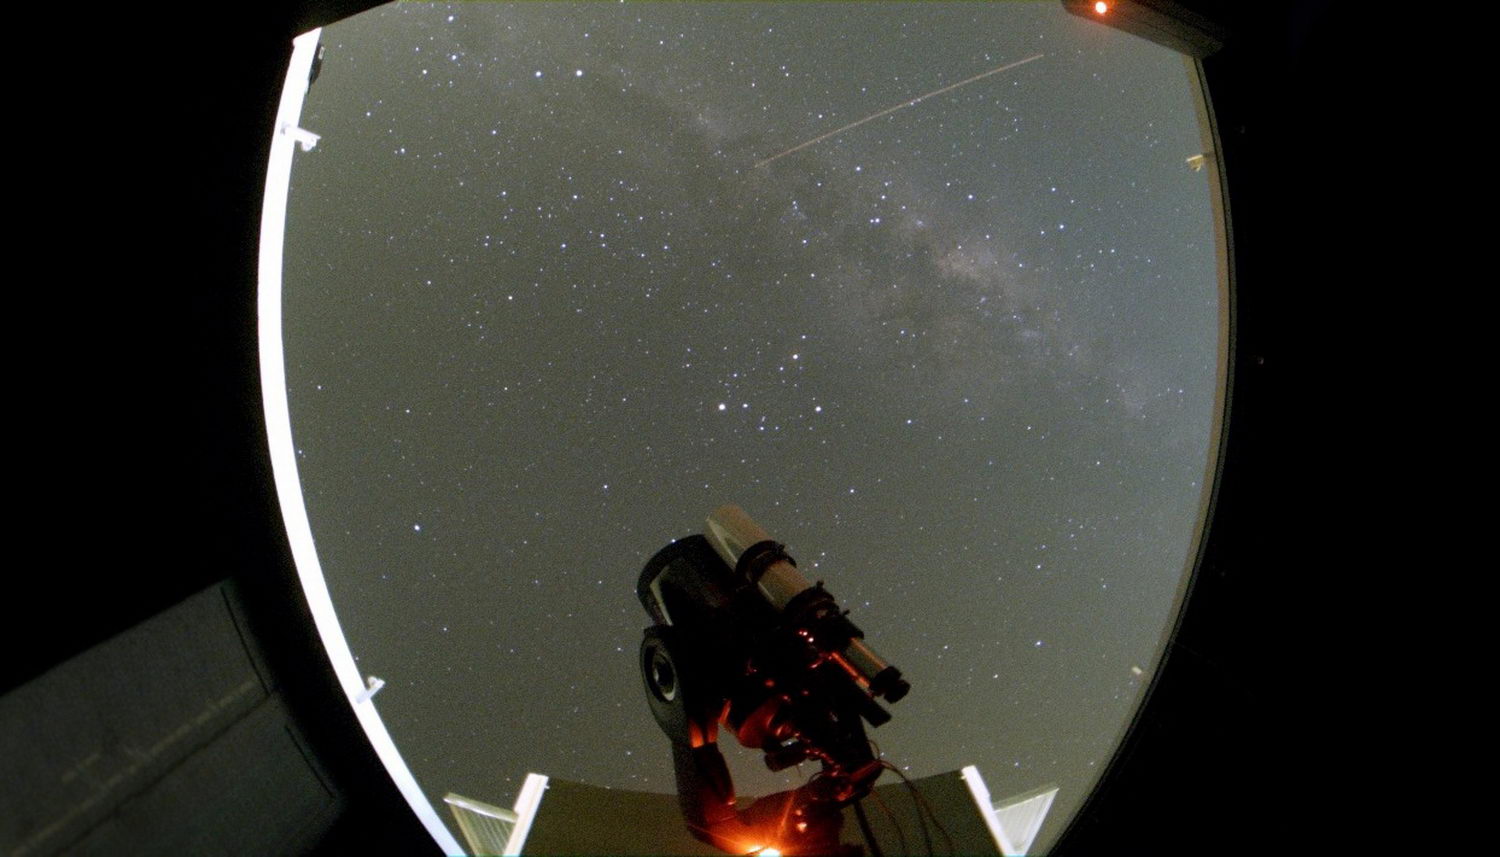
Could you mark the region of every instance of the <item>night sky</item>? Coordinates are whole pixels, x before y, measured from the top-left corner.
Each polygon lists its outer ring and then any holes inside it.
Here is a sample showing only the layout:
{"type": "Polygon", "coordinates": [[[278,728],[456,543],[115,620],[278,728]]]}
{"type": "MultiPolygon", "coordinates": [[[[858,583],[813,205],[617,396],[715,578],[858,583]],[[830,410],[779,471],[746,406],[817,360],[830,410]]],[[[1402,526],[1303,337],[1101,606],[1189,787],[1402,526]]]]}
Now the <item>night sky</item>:
{"type": "MultiPolygon", "coordinates": [[[[645,559],[727,501],[742,506],[830,590],[914,688],[873,735],[891,760],[919,776],[977,763],[996,798],[1051,783],[1063,787],[1039,845],[1046,847],[1103,769],[1153,672],[1198,527],[1213,428],[1220,326],[1208,177],[1184,163],[1202,150],[1186,63],[1165,49],[1066,15],[1056,2],[976,4],[399,4],[325,29],[326,57],[301,119],[322,141],[293,165],[286,262],[285,339],[295,445],[318,553],[360,670],[387,680],[375,702],[418,780],[436,802],[449,790],[508,806],[528,770],[613,787],[673,791],[669,746],[647,710],[636,654],[646,616],[632,590],[645,559]],[[755,163],[889,107],[1040,52],[1041,58],[911,105],[758,167],[755,163]]],[[[731,741],[725,750],[743,795],[792,786],[731,741]]]]}

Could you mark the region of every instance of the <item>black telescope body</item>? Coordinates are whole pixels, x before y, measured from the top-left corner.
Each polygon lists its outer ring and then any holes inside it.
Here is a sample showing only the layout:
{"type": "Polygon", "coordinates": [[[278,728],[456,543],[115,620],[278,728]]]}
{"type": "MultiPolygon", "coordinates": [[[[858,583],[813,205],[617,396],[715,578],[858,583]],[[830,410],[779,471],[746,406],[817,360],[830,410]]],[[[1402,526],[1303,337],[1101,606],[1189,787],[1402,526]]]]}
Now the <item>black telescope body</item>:
{"type": "Polygon", "coordinates": [[[863,640],[863,633],[847,617],[847,611],[841,611],[821,582],[809,583],[796,568],[795,562],[785,550],[736,506],[722,506],[709,517],[706,537],[724,562],[734,568],[735,578],[753,585],[780,614],[782,623],[793,628],[826,657],[837,663],[859,686],[873,697],[884,697],[890,702],[898,701],[910,689],[898,670],[881,659],[863,640]]]}
{"type": "Polygon", "coordinates": [[[679,796],[688,826],[695,836],[734,853],[771,845],[785,855],[845,853],[836,838],[842,818],[840,808],[867,795],[884,766],[872,753],[863,723],[878,727],[891,717],[876,699],[896,702],[910,690],[900,671],[877,655],[823,585],[805,580],[792,558],[739,508],[725,505],[709,516],[705,533],[677,540],[654,555],[640,574],[636,592],[654,624],[644,632],[640,663],[652,713],[673,744],[679,796]],[[766,766],[774,770],[816,759],[822,767],[805,786],[758,800],[744,811],[736,811],[732,780],[715,743],[720,725],[732,732],[743,746],[763,751],[766,766]]]}

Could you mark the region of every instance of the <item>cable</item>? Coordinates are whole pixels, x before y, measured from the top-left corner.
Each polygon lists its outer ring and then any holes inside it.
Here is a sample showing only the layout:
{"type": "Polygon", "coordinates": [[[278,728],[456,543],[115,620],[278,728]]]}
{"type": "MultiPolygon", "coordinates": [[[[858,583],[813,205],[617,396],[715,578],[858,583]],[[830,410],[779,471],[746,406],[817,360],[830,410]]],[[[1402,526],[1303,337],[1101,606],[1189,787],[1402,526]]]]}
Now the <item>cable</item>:
{"type": "Polygon", "coordinates": [[[897,833],[900,852],[904,857],[909,854],[903,829],[893,812],[878,793],[872,791],[870,796],[873,797],[886,815],[896,833],[897,833]]]}
{"type": "MultiPolygon", "coordinates": [[[[894,813],[879,794],[872,790],[870,796],[875,798],[897,835],[903,857],[908,854],[904,832],[903,828],[894,813]]],[[[882,758],[883,752],[875,740],[867,736],[866,739],[876,760],[883,766],[886,764],[882,758]]]]}
{"type": "Polygon", "coordinates": [[[947,841],[950,855],[956,853],[956,847],[951,835],[942,821],[940,816],[923,793],[901,772],[897,770],[897,774],[904,780],[913,794],[919,801],[947,841]]]}
{"type": "MultiPolygon", "coordinates": [[[[891,770],[901,779],[913,798],[918,821],[921,826],[929,855],[935,854],[925,817],[930,816],[934,824],[942,834],[947,844],[949,855],[957,854],[956,845],[950,833],[929,801],[899,767],[883,758],[883,753],[875,739],[866,738],[876,758],[882,767],[891,770]]],[[[904,835],[894,815],[878,794],[872,791],[871,795],[877,799],[901,837],[902,853],[906,853],[904,835]]]]}
{"type": "MultiPolygon", "coordinates": [[[[878,793],[872,791],[871,796],[875,798],[897,834],[902,855],[907,855],[911,853],[908,849],[904,832],[904,828],[893,811],[878,793]]],[[[866,738],[876,759],[882,767],[894,768],[891,764],[883,759],[883,752],[878,743],[872,738],[866,738]]],[[[918,815],[919,823],[922,823],[921,815],[919,810],[918,815]]],[[[924,823],[923,828],[925,837],[926,831],[924,823]]],[[[930,839],[929,841],[929,853],[931,852],[930,839]]]]}
{"type": "MultiPolygon", "coordinates": [[[[951,835],[927,799],[907,776],[892,763],[882,761],[882,765],[896,773],[903,781],[912,795],[917,808],[919,821],[922,825],[924,835],[927,835],[927,826],[924,818],[923,811],[932,818],[934,823],[947,841],[949,854],[956,854],[956,847],[951,835]]],[[[930,837],[928,843],[929,854],[933,854],[930,837]]]]}
{"type": "Polygon", "coordinates": [[[854,805],[855,814],[865,841],[869,847],[873,857],[885,857],[869,825],[868,820],[864,811],[862,801],[856,801],[854,805]]]}
{"type": "Polygon", "coordinates": [[[931,835],[923,812],[923,808],[919,793],[909,779],[893,764],[885,763],[887,767],[896,772],[907,786],[908,791],[912,794],[917,818],[924,840],[928,857],[934,857],[934,850],[931,835]]]}

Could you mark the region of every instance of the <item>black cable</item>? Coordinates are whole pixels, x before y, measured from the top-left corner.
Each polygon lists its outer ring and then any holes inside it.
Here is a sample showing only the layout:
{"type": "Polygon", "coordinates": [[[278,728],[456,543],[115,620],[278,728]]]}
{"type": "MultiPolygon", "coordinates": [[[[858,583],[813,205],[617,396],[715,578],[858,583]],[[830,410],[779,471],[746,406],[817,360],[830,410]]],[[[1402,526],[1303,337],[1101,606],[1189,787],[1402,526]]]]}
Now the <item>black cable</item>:
{"type": "MultiPolygon", "coordinates": [[[[929,856],[935,853],[924,815],[932,818],[933,822],[946,841],[949,855],[957,855],[956,845],[950,833],[929,801],[906,775],[894,764],[884,759],[878,743],[872,739],[866,738],[877,760],[882,767],[891,770],[901,779],[913,798],[918,820],[921,825],[929,856]]],[[[902,853],[906,853],[904,834],[894,815],[879,796],[872,791],[871,796],[875,797],[887,814],[901,839],[902,853]]]]}
{"type": "Polygon", "coordinates": [[[908,790],[912,794],[918,822],[922,832],[928,857],[934,857],[935,853],[930,833],[923,810],[921,799],[914,785],[893,763],[883,762],[883,766],[887,767],[897,773],[906,785],[908,790]]]}
{"type": "MultiPolygon", "coordinates": [[[[897,835],[903,857],[909,853],[907,849],[904,829],[894,813],[879,795],[872,790],[871,796],[875,798],[897,835]]],[[[883,753],[875,740],[867,736],[866,740],[870,746],[875,759],[883,766],[886,764],[883,759],[883,753]]]]}
{"type": "Polygon", "coordinates": [[[860,829],[873,857],[885,857],[870,827],[864,810],[862,801],[856,801],[854,805],[855,814],[859,824],[860,829]]]}
{"type": "Polygon", "coordinates": [[[912,792],[926,809],[928,815],[932,818],[934,823],[947,841],[950,854],[956,854],[956,847],[951,835],[947,830],[940,817],[926,797],[919,789],[898,770],[897,774],[905,780],[912,792]]]}
{"type": "MultiPolygon", "coordinates": [[[[923,836],[927,857],[935,857],[935,852],[930,831],[920,802],[914,798],[914,803],[919,826],[923,836]]],[[[914,792],[916,791],[908,784],[908,790],[914,792]]]]}
{"type": "MultiPolygon", "coordinates": [[[[932,818],[934,823],[947,841],[949,854],[956,854],[956,847],[951,835],[930,803],[910,779],[898,768],[894,764],[887,762],[882,762],[883,766],[892,770],[903,780],[918,807],[918,818],[922,825],[925,836],[927,829],[923,814],[923,810],[932,818]]],[[[932,854],[930,838],[928,842],[929,854],[932,854]]]]}
{"type": "Polygon", "coordinates": [[[896,833],[897,833],[900,852],[904,856],[909,854],[903,828],[894,813],[888,805],[878,793],[872,791],[870,796],[873,797],[886,815],[896,833]]]}

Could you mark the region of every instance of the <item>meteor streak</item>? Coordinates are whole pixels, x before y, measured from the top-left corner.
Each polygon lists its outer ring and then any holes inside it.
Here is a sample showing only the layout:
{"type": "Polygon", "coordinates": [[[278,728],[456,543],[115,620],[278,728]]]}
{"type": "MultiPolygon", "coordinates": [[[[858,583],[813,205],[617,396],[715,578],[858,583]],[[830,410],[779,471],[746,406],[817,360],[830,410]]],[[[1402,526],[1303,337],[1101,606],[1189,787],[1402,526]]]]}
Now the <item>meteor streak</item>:
{"type": "Polygon", "coordinates": [[[1038,54],[983,72],[958,82],[900,103],[814,138],[755,163],[754,168],[760,168],[778,159],[835,136],[870,121],[914,105],[928,98],[948,92],[982,79],[1014,68],[1045,56],[1044,54],[1038,54]]]}

